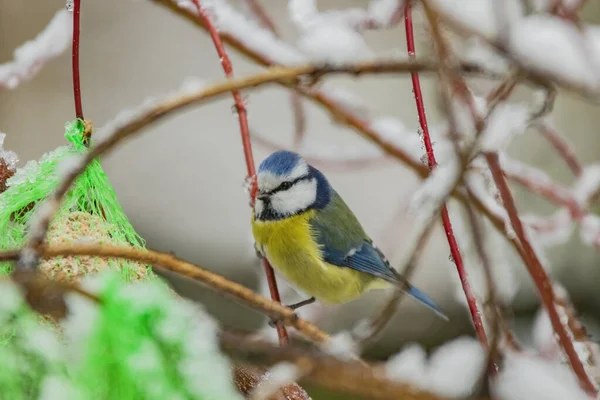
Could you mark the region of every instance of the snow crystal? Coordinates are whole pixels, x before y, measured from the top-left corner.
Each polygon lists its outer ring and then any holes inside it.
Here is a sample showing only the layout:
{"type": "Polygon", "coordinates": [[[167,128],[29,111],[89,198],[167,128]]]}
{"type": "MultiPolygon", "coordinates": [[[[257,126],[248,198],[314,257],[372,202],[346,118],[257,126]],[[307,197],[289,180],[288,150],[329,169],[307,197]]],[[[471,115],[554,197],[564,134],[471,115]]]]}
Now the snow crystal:
{"type": "MultiPolygon", "coordinates": [[[[309,60],[304,55],[291,45],[279,39],[270,31],[261,27],[257,22],[245,17],[244,15],[233,8],[226,2],[219,0],[204,0],[201,5],[210,9],[214,17],[213,19],[221,35],[228,34],[239,40],[249,49],[264,57],[274,63],[287,65],[302,64],[309,60]]],[[[179,7],[186,9],[196,14],[197,12],[196,8],[192,1],[188,0],[178,0],[177,3],[179,7]]]]}
{"type": "Polygon", "coordinates": [[[314,23],[318,16],[318,12],[315,0],[290,0],[288,3],[288,11],[291,19],[294,24],[298,27],[302,29],[310,29],[312,23],[314,23]]]}
{"type": "Polygon", "coordinates": [[[368,12],[369,16],[377,25],[382,26],[387,26],[391,23],[391,19],[394,15],[398,9],[404,9],[405,0],[371,0],[368,7],[368,12]]]}
{"type": "Polygon", "coordinates": [[[600,164],[593,164],[584,168],[581,175],[576,181],[572,190],[572,193],[575,198],[580,204],[584,204],[588,202],[591,196],[600,190],[600,164]]]}
{"type": "Polygon", "coordinates": [[[357,344],[354,340],[351,333],[348,331],[343,331],[331,337],[327,342],[322,345],[322,350],[331,355],[340,359],[345,360],[350,360],[356,357],[358,350],[357,344]]]}
{"type": "Polygon", "coordinates": [[[497,399],[504,400],[530,400],[534,399],[555,400],[590,400],[580,387],[575,377],[567,367],[558,363],[546,361],[523,353],[507,353],[505,357],[504,367],[495,380],[491,382],[491,389],[497,399]]]}
{"type": "Polygon", "coordinates": [[[528,106],[524,103],[517,104],[505,103],[500,103],[495,108],[487,119],[485,128],[481,134],[481,139],[480,146],[483,151],[494,152],[504,151],[508,146],[515,135],[524,133],[527,128],[529,117],[529,113],[528,106]]]}
{"type": "Polygon", "coordinates": [[[36,36],[36,38],[25,43],[14,51],[14,60],[4,64],[0,64],[0,88],[5,87],[13,90],[20,83],[33,77],[41,68],[44,63],[59,55],[69,47],[72,37],[72,14],[63,9],[57,12],[45,29],[36,36]]]}
{"type": "Polygon", "coordinates": [[[35,160],[31,160],[26,163],[24,167],[18,168],[15,172],[15,174],[6,181],[7,187],[18,185],[28,182],[34,182],[40,171],[39,163],[35,160]]]}
{"type": "Polygon", "coordinates": [[[392,117],[381,117],[371,121],[369,127],[379,135],[383,141],[400,148],[407,154],[413,156],[414,160],[419,160],[420,155],[423,153],[422,142],[418,135],[414,131],[412,132],[408,131],[402,121],[392,117]]]}
{"type": "Polygon", "coordinates": [[[430,389],[438,394],[450,397],[467,397],[472,393],[475,386],[485,367],[486,353],[481,344],[472,338],[463,337],[455,340],[438,348],[430,358],[428,370],[430,389]]]}
{"type": "Polygon", "coordinates": [[[356,93],[341,87],[337,87],[331,84],[331,82],[325,82],[321,87],[322,92],[326,93],[327,97],[335,102],[338,106],[351,113],[355,114],[356,117],[364,119],[368,119],[370,116],[370,112],[362,97],[356,93]]]}
{"type": "Polygon", "coordinates": [[[521,217],[522,221],[528,226],[542,225],[550,224],[550,229],[533,229],[536,239],[543,247],[550,247],[566,243],[570,238],[575,230],[575,226],[568,209],[562,207],[550,217],[540,217],[536,215],[525,215],[521,217]]]}
{"type": "MultiPolygon", "coordinates": [[[[487,259],[489,263],[497,297],[502,304],[511,304],[519,288],[519,281],[516,274],[515,266],[520,264],[520,258],[514,251],[501,233],[497,231],[487,219],[480,219],[480,227],[484,240],[483,245],[487,259]]],[[[462,217],[453,219],[453,224],[465,266],[468,271],[470,282],[478,299],[484,301],[488,296],[488,287],[485,270],[474,243],[473,234],[468,219],[462,217]]],[[[467,303],[459,278],[455,275],[455,298],[466,307],[467,303]]]]}
{"type": "Polygon", "coordinates": [[[393,380],[415,384],[417,386],[424,388],[428,387],[427,364],[426,353],[420,345],[416,344],[411,344],[399,353],[391,357],[386,364],[384,371],[387,378],[393,380]]]}
{"type": "Polygon", "coordinates": [[[596,245],[600,244],[600,217],[595,215],[587,214],[581,222],[581,238],[583,242],[589,245],[596,245]]]}
{"type": "Polygon", "coordinates": [[[449,160],[444,164],[439,166],[434,169],[429,177],[420,185],[414,193],[410,201],[409,208],[409,212],[428,218],[438,211],[445,199],[456,185],[457,182],[460,177],[461,165],[457,157],[452,158],[454,159],[449,160]]]}
{"type": "Polygon", "coordinates": [[[65,377],[53,375],[46,376],[41,384],[38,400],[62,400],[67,399],[71,400],[80,399],[81,396],[76,387],[65,377]]]}
{"type": "Polygon", "coordinates": [[[407,348],[397,355],[392,357],[385,365],[385,375],[390,379],[415,384],[423,389],[431,391],[443,396],[454,397],[466,397],[471,394],[484,369],[486,357],[486,352],[478,342],[472,338],[462,337],[441,346],[434,352],[429,361],[426,361],[425,351],[418,345],[412,345],[407,348]]]}
{"type": "Polygon", "coordinates": [[[272,366],[262,377],[260,381],[251,394],[250,398],[255,399],[267,399],[274,395],[280,388],[293,382],[301,376],[301,371],[298,366],[290,362],[284,361],[272,366]]]}
{"type": "Polygon", "coordinates": [[[4,317],[7,314],[14,314],[23,304],[23,298],[22,294],[15,284],[11,281],[3,278],[0,282],[0,316],[4,317]]]}
{"type": "Polygon", "coordinates": [[[489,71],[494,73],[503,74],[507,72],[509,67],[508,61],[503,57],[491,46],[481,39],[476,37],[472,37],[467,40],[465,44],[465,49],[463,55],[463,60],[469,62],[479,65],[489,71]]]}
{"type": "Polygon", "coordinates": [[[311,60],[318,62],[324,62],[337,65],[363,60],[367,58],[373,58],[374,54],[369,48],[362,35],[346,25],[332,23],[328,22],[318,24],[303,32],[298,41],[298,48],[304,52],[311,60]]]}
{"type": "MultiPolygon", "coordinates": [[[[475,133],[475,124],[471,107],[467,104],[459,97],[451,97],[451,105],[456,126],[458,133],[464,136],[470,137],[474,137],[475,133]]],[[[487,112],[487,102],[485,98],[473,95],[473,106],[476,116],[484,116],[487,112]]]]}
{"type": "Polygon", "coordinates": [[[539,71],[557,75],[563,79],[593,88],[597,88],[600,83],[599,77],[589,63],[585,52],[585,48],[582,44],[583,38],[575,25],[560,18],[543,15],[533,15],[519,21],[512,29],[510,33],[508,46],[511,53],[515,55],[519,61],[529,68],[533,68],[539,71]]]}
{"type": "Polygon", "coordinates": [[[495,5],[496,0],[434,0],[430,2],[438,11],[452,20],[463,25],[468,29],[476,31],[490,39],[495,38],[498,34],[497,22],[500,18],[504,18],[511,23],[521,18],[523,14],[523,9],[522,2],[518,0],[506,0],[499,3],[503,5],[504,16],[499,17],[495,5]]]}
{"type": "Polygon", "coordinates": [[[195,77],[187,77],[181,85],[180,92],[183,96],[187,94],[192,95],[203,90],[206,86],[206,81],[202,79],[195,77]]]}
{"type": "Polygon", "coordinates": [[[4,141],[6,137],[6,134],[0,131],[0,159],[4,161],[9,170],[15,170],[18,161],[18,157],[16,153],[11,151],[7,151],[3,149],[4,141]]]}

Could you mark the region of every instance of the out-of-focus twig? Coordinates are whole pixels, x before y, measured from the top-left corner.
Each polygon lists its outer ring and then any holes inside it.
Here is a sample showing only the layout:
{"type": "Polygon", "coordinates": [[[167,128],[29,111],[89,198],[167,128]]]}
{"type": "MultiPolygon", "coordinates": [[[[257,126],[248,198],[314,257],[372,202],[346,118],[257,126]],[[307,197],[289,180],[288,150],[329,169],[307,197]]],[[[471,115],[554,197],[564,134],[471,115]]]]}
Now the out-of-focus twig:
{"type": "MultiPolygon", "coordinates": [[[[478,307],[476,298],[473,293],[458,245],[455,238],[447,207],[444,203],[441,210],[443,224],[451,254],[455,264],[467,302],[476,333],[479,340],[483,345],[487,345],[487,340],[484,327],[478,307]]],[[[411,75],[416,104],[419,117],[419,121],[423,132],[423,140],[427,154],[429,168],[433,170],[437,165],[427,123],[424,107],[418,74],[412,71],[411,75]]],[[[414,37],[412,24],[411,9],[411,0],[406,1],[405,18],[407,45],[410,57],[414,57],[415,53],[414,37]]],[[[438,47],[444,46],[439,39],[439,33],[433,37],[438,47]]],[[[430,23],[436,31],[438,27],[434,18],[429,18],[430,23]]],[[[440,59],[440,63],[445,62],[440,59]]],[[[460,157],[459,153],[456,157],[460,157]]]]}
{"type": "Polygon", "coordinates": [[[526,235],[521,221],[519,217],[513,197],[503,175],[497,154],[493,153],[489,153],[485,155],[489,166],[512,225],[524,251],[524,260],[528,271],[535,283],[539,294],[547,311],[554,330],[558,336],[561,346],[565,352],[572,368],[579,380],[582,387],[589,393],[595,395],[596,389],[587,373],[565,328],[558,314],[555,304],[555,295],[551,282],[526,235]]]}
{"type": "Polygon", "coordinates": [[[339,392],[371,399],[392,400],[396,399],[411,400],[440,400],[444,398],[425,391],[411,385],[394,382],[384,378],[383,372],[375,365],[370,365],[353,361],[344,361],[317,351],[304,350],[290,346],[284,349],[277,347],[270,343],[251,338],[247,336],[228,332],[222,332],[220,337],[221,349],[231,357],[251,364],[258,365],[270,366],[283,361],[287,361],[311,366],[311,371],[299,381],[313,384],[321,387],[339,392]]]}
{"type": "MultiPolygon", "coordinates": [[[[484,272],[487,290],[487,298],[484,302],[490,311],[487,315],[488,322],[491,327],[491,338],[488,350],[488,357],[486,367],[494,374],[500,371],[496,359],[498,353],[498,348],[501,335],[500,327],[501,319],[495,284],[492,272],[492,267],[485,251],[485,239],[484,232],[474,210],[470,203],[466,203],[465,207],[468,219],[471,229],[473,242],[484,272]]],[[[472,193],[468,193],[472,198],[472,193]]]]}
{"type": "Polygon", "coordinates": [[[539,131],[549,142],[563,158],[575,176],[578,177],[582,174],[583,168],[576,155],[574,150],[564,137],[557,130],[553,128],[547,123],[541,123],[537,125],[539,131]]]}

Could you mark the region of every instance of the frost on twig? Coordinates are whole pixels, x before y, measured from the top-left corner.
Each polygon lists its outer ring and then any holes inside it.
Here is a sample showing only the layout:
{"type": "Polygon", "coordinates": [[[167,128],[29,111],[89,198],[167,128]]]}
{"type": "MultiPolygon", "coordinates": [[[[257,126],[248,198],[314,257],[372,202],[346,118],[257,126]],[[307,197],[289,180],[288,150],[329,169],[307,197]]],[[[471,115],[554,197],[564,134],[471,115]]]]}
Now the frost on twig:
{"type": "Polygon", "coordinates": [[[16,170],[16,165],[18,161],[18,157],[16,153],[11,151],[5,150],[3,147],[6,134],[0,131],[0,193],[4,192],[7,187],[7,180],[15,174],[16,170]]]}
{"type": "MultiPolygon", "coordinates": [[[[565,288],[558,283],[554,283],[555,305],[562,321],[564,322],[571,339],[574,343],[579,357],[588,373],[595,381],[596,385],[600,385],[600,347],[598,343],[594,342],[581,323],[565,288]]],[[[533,335],[534,344],[537,350],[546,358],[552,361],[556,361],[566,365],[568,361],[557,342],[556,337],[546,311],[542,307],[538,312],[534,322],[533,335]]]]}
{"type": "Polygon", "coordinates": [[[30,79],[37,74],[44,64],[64,52],[68,47],[72,38],[72,14],[66,10],[59,10],[44,30],[37,35],[35,39],[30,40],[15,50],[13,60],[4,64],[0,64],[0,88],[13,89],[23,82],[30,79]]]}

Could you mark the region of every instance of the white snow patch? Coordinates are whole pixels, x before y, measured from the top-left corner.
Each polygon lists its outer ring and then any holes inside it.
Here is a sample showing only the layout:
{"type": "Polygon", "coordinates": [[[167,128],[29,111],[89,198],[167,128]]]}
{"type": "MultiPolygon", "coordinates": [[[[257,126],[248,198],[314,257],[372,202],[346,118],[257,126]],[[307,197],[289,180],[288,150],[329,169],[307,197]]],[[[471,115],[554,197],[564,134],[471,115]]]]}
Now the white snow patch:
{"type": "Polygon", "coordinates": [[[558,363],[547,361],[522,353],[507,353],[505,357],[504,367],[496,379],[491,382],[491,390],[499,400],[530,400],[534,399],[555,400],[591,400],[580,387],[575,377],[567,367],[558,363]]]}
{"type": "Polygon", "coordinates": [[[21,83],[32,78],[42,67],[45,63],[63,53],[69,46],[72,39],[72,14],[64,9],[57,12],[44,30],[37,35],[34,39],[25,43],[14,51],[13,56],[13,61],[4,64],[0,64],[0,88],[14,89],[21,83]]]}
{"type": "Polygon", "coordinates": [[[494,152],[504,151],[509,145],[513,137],[524,133],[527,128],[530,115],[528,107],[525,103],[518,104],[504,103],[500,103],[494,109],[487,119],[485,128],[481,134],[481,139],[480,146],[483,151],[494,152]]]}

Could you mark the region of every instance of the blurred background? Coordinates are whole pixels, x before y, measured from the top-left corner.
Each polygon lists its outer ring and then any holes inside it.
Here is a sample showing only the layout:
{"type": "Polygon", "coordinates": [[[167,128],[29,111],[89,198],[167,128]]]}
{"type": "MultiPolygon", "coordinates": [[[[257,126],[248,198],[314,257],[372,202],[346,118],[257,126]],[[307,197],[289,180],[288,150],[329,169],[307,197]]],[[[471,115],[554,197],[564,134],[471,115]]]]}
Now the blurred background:
{"type": "MultiPolygon", "coordinates": [[[[260,291],[263,271],[255,257],[249,222],[250,212],[244,187],[245,167],[236,115],[232,111],[232,100],[227,98],[164,120],[104,158],[103,165],[134,227],[153,249],[168,251],[260,291]]],[[[208,35],[151,1],[131,0],[82,1],[81,72],[84,114],[98,128],[122,110],[136,106],[149,96],[161,94],[179,86],[186,77],[197,77],[210,81],[222,80],[223,72],[208,35]]],[[[70,56],[67,52],[44,67],[36,77],[11,91],[0,91],[0,130],[7,133],[5,147],[18,153],[21,165],[64,143],[64,123],[74,117],[70,56]]],[[[393,260],[400,260],[414,222],[405,207],[419,182],[409,170],[391,159],[361,168],[322,168],[373,237],[393,260]]],[[[432,295],[452,317],[449,323],[441,321],[413,302],[406,301],[370,351],[375,355],[384,355],[413,340],[430,347],[461,334],[471,334],[471,326],[465,308],[457,302],[455,266],[448,260],[448,247],[440,225],[432,235],[413,282],[432,295]]],[[[568,289],[594,334],[600,307],[600,271],[595,250],[583,245],[577,233],[565,244],[548,250],[551,271],[568,289]]],[[[416,133],[418,123],[409,75],[327,79],[327,85],[343,87],[360,95],[376,116],[395,116],[416,133]]],[[[40,32],[65,1],[57,0],[0,0],[0,63],[10,60],[14,49],[40,32]]],[[[247,95],[249,118],[252,131],[288,150],[293,145],[294,118],[287,91],[270,85],[247,95]]],[[[600,160],[600,144],[597,140],[600,112],[576,97],[560,94],[553,115],[554,121],[570,140],[584,165],[600,160]]],[[[168,275],[178,292],[204,303],[208,310],[229,326],[247,329],[264,328],[265,318],[216,295],[194,283],[168,275]]],[[[301,312],[329,332],[337,332],[370,315],[388,297],[382,292],[374,292],[350,304],[326,309],[316,304],[301,312]]],[[[568,185],[572,180],[569,172],[544,139],[535,132],[519,137],[510,150],[511,156],[534,164],[568,185]]],[[[308,142],[317,145],[355,146],[364,142],[356,133],[331,121],[326,113],[305,101],[308,142]]],[[[529,278],[521,264],[514,267],[521,285],[514,307],[516,327],[525,341],[538,303],[529,278]]],[[[393,29],[366,33],[367,42],[377,54],[406,54],[404,28],[402,23],[393,29]]],[[[289,19],[285,0],[261,0],[285,40],[294,45],[299,34],[289,19]]],[[[430,125],[440,120],[434,76],[422,76],[430,125]]],[[[554,209],[539,197],[516,190],[520,209],[548,215],[554,209]]],[[[262,69],[230,49],[235,75],[244,76],[262,69]]],[[[368,5],[367,0],[330,0],[318,2],[321,9],[368,5]]],[[[596,23],[600,17],[600,3],[590,1],[583,13],[585,21],[596,23]]],[[[272,150],[254,142],[254,153],[257,165],[272,150]]],[[[432,54],[429,42],[423,39],[417,44],[418,55],[432,54]]],[[[286,303],[297,298],[281,283],[286,303]]],[[[521,89],[514,97],[528,99],[529,93],[521,89]]],[[[244,13],[244,1],[230,1],[244,13]]],[[[424,38],[423,31],[417,20],[417,36],[424,38]]]]}

